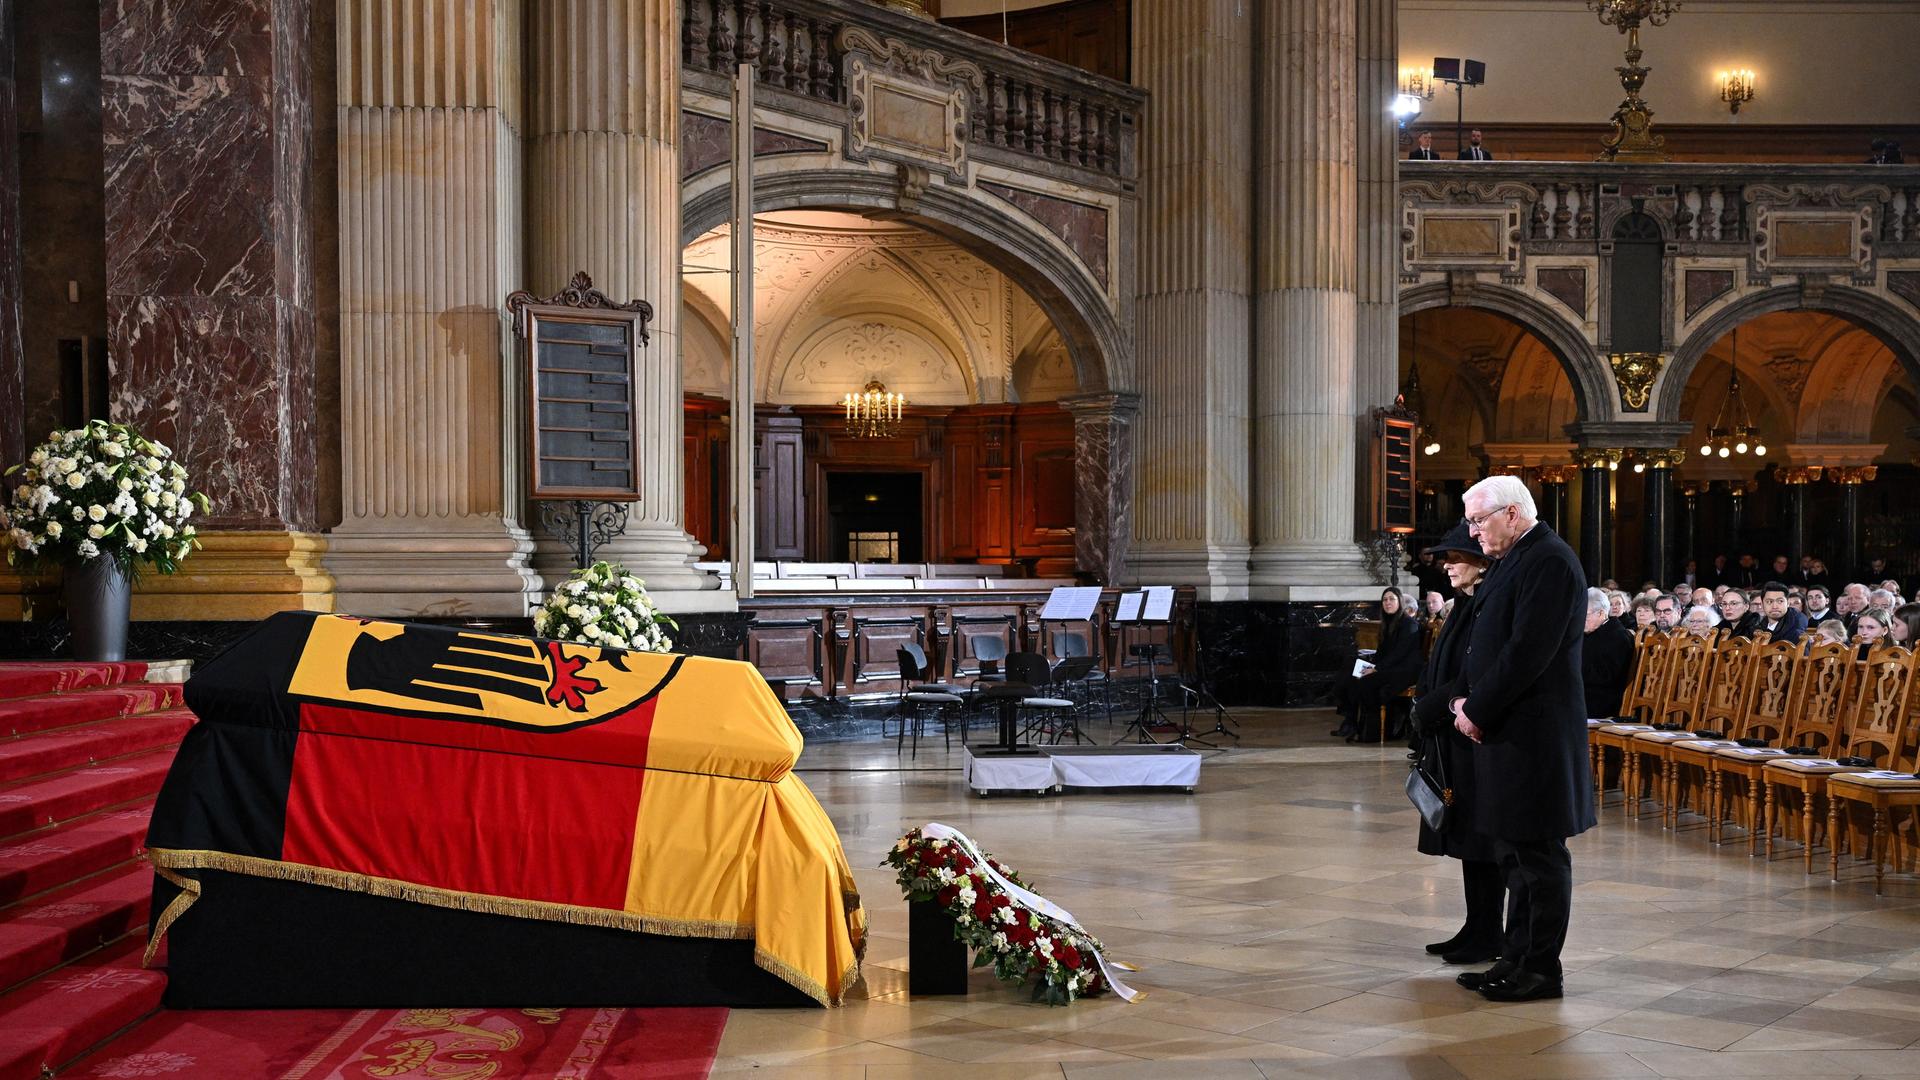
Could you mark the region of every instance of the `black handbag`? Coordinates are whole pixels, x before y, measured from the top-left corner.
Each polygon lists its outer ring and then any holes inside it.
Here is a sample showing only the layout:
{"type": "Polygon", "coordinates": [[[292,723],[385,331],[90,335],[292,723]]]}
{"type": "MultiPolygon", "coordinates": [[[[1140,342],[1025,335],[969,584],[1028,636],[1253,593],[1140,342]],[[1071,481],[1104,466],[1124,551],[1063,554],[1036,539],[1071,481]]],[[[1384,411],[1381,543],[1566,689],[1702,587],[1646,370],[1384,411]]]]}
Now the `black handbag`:
{"type": "Polygon", "coordinates": [[[1438,740],[1429,740],[1420,756],[1411,766],[1405,784],[1406,794],[1428,827],[1436,832],[1444,831],[1453,803],[1453,791],[1447,778],[1445,761],[1446,749],[1438,740]]]}

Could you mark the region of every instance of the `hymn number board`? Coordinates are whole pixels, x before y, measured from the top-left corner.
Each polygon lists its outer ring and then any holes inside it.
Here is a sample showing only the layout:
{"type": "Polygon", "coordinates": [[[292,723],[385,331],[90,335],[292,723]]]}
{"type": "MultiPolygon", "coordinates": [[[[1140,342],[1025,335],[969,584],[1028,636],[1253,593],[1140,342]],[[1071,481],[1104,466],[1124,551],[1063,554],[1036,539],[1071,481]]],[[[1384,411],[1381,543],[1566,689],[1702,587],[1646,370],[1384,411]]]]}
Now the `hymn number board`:
{"type": "Polygon", "coordinates": [[[528,389],[533,500],[635,501],[639,497],[636,454],[638,350],[647,344],[652,308],[646,301],[613,302],[592,287],[591,279],[582,271],[563,292],[543,301],[522,290],[508,297],[528,389]]]}
{"type": "Polygon", "coordinates": [[[1375,458],[1373,472],[1375,530],[1394,533],[1412,533],[1416,527],[1416,493],[1415,474],[1417,419],[1397,401],[1394,409],[1375,409],[1375,458]]]}

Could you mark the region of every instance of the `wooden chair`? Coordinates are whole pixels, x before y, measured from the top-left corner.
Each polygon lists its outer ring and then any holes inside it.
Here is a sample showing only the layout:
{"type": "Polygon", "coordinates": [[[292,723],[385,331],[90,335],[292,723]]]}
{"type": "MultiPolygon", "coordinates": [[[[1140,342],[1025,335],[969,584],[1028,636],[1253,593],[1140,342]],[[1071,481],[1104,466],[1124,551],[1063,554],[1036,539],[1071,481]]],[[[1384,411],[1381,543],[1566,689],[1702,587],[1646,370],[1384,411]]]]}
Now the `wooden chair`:
{"type": "Polygon", "coordinates": [[[1606,751],[1610,749],[1618,752],[1620,763],[1617,774],[1620,779],[1624,803],[1626,789],[1626,745],[1637,732],[1653,730],[1647,722],[1664,692],[1670,636],[1654,628],[1644,628],[1636,632],[1635,669],[1622,702],[1620,722],[1608,723],[1602,718],[1589,718],[1589,745],[1593,771],[1597,814],[1604,804],[1606,751]]]}
{"type": "MultiPolygon", "coordinates": [[[[1787,735],[1793,673],[1805,650],[1801,642],[1769,642],[1754,652],[1741,724],[1726,733],[1736,746],[1742,742],[1767,747],[1779,747],[1787,735]]],[[[1727,811],[1748,805],[1744,796],[1750,787],[1743,773],[1723,771],[1718,750],[1732,747],[1719,747],[1702,756],[1707,775],[1709,830],[1709,841],[1717,846],[1723,841],[1727,811]],[[1743,797],[1737,802],[1728,797],[1728,789],[1736,786],[1743,797]]],[[[1751,840],[1757,842],[1756,817],[1758,790],[1743,824],[1751,840]]],[[[1683,744],[1676,744],[1675,759],[1680,761],[1683,744]]]]}
{"type": "Polygon", "coordinates": [[[1675,634],[1668,646],[1667,691],[1654,711],[1651,730],[1636,731],[1624,744],[1625,794],[1629,802],[1628,819],[1638,819],[1643,776],[1651,782],[1646,785],[1660,807],[1662,827],[1666,827],[1670,806],[1665,784],[1667,780],[1667,750],[1670,743],[1693,738],[1705,692],[1712,674],[1722,632],[1716,630],[1704,636],[1687,633],[1675,634]]]}
{"type": "Polygon", "coordinates": [[[1738,739],[1745,737],[1748,720],[1748,700],[1759,654],[1767,645],[1767,635],[1760,634],[1751,639],[1728,637],[1716,648],[1712,670],[1699,706],[1695,738],[1667,742],[1664,755],[1668,828],[1677,830],[1682,805],[1692,805],[1707,821],[1711,835],[1712,823],[1706,795],[1710,783],[1709,764],[1716,750],[1738,746],[1738,739]]]}
{"type": "MultiPolygon", "coordinates": [[[[1799,791],[1802,816],[1801,840],[1807,873],[1812,873],[1817,831],[1826,821],[1815,814],[1827,800],[1828,778],[1837,773],[1872,770],[1889,764],[1898,748],[1904,722],[1905,694],[1912,659],[1906,649],[1884,652],[1876,651],[1868,661],[1850,662],[1837,737],[1829,741],[1820,758],[1794,757],[1768,761],[1762,774],[1769,806],[1777,804],[1778,792],[1799,791]],[[1846,763],[1832,756],[1845,753],[1846,763]],[[1897,693],[1897,702],[1888,698],[1897,693]]],[[[1769,812],[1767,841],[1771,844],[1776,818],[1769,812]]]]}
{"type": "MultiPolygon", "coordinates": [[[[1895,811],[1920,806],[1920,779],[1912,775],[1920,760],[1920,689],[1915,672],[1919,654],[1897,646],[1876,648],[1867,660],[1860,697],[1860,723],[1869,733],[1866,740],[1872,746],[1891,729],[1891,750],[1884,761],[1897,775],[1873,771],[1834,774],[1828,778],[1830,877],[1838,881],[1842,821],[1852,824],[1860,816],[1869,819],[1866,856],[1874,861],[1876,896],[1883,890],[1886,859],[1891,842],[1888,819],[1895,811]]],[[[1865,756],[1850,743],[1848,754],[1865,756]]]]}
{"type": "Polygon", "coordinates": [[[1759,855],[1759,839],[1764,833],[1768,858],[1772,855],[1773,809],[1765,776],[1766,763],[1787,755],[1787,747],[1809,747],[1816,751],[1833,745],[1837,737],[1848,679],[1854,665],[1852,646],[1840,644],[1813,645],[1795,662],[1790,687],[1787,727],[1779,746],[1727,748],[1715,751],[1716,767],[1724,789],[1739,787],[1745,791],[1750,855],[1759,855]]]}

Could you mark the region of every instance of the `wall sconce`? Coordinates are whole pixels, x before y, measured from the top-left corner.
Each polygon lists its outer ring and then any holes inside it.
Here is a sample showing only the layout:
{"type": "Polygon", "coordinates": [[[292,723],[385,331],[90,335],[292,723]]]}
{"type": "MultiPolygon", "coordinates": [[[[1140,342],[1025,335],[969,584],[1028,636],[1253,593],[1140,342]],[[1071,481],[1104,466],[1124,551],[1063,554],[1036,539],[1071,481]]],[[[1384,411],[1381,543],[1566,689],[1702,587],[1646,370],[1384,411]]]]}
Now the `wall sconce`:
{"type": "Polygon", "coordinates": [[[1400,72],[1399,92],[1402,96],[1425,100],[1433,100],[1437,89],[1425,71],[1416,67],[1401,67],[1400,72]]]}
{"type": "Polygon", "coordinates": [[[1732,114],[1737,115],[1743,104],[1755,98],[1755,73],[1749,69],[1721,71],[1717,76],[1721,100],[1728,105],[1732,114]]]}

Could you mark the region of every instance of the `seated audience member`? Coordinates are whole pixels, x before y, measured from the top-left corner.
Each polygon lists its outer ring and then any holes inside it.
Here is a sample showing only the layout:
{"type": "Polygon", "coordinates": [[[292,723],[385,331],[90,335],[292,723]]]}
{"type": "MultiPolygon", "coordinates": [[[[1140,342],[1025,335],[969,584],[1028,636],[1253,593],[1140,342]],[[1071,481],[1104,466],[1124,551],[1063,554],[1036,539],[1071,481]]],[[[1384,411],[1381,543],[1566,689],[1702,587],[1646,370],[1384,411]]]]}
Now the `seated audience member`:
{"type": "Polygon", "coordinates": [[[1684,565],[1682,580],[1689,590],[1696,585],[1700,584],[1697,560],[1687,559],[1684,565]]]}
{"type": "Polygon", "coordinates": [[[1437,621],[1443,619],[1446,602],[1446,597],[1438,591],[1430,591],[1425,594],[1425,610],[1427,618],[1437,621]]]}
{"type": "Polygon", "coordinates": [[[1835,615],[1830,606],[1830,593],[1824,585],[1811,585],[1806,589],[1804,610],[1810,626],[1816,626],[1835,615]]]}
{"type": "Polygon", "coordinates": [[[1865,585],[1856,582],[1847,584],[1836,599],[1834,605],[1837,616],[1848,625],[1850,633],[1855,631],[1858,618],[1867,608],[1868,591],[1865,585]]]}
{"type": "Polygon", "coordinates": [[[1869,591],[1867,609],[1880,609],[1890,611],[1900,605],[1896,589],[1890,589],[1883,586],[1869,591]]]}
{"type": "Polygon", "coordinates": [[[1589,588],[1582,657],[1582,669],[1588,718],[1611,718],[1616,716],[1633,669],[1634,645],[1632,634],[1609,614],[1609,599],[1604,591],[1589,588]]]}
{"type": "Polygon", "coordinates": [[[1785,555],[1777,555],[1772,560],[1770,580],[1784,581],[1789,575],[1790,559],[1785,555]]]}
{"type": "Polygon", "coordinates": [[[1728,583],[1737,587],[1750,588],[1757,584],[1760,573],[1756,556],[1750,553],[1744,553],[1740,557],[1737,565],[1728,583]]]}
{"type": "Polygon", "coordinates": [[[1920,602],[1904,604],[1892,612],[1892,621],[1889,627],[1889,638],[1908,649],[1920,648],[1920,602]]]}
{"type": "Polygon", "coordinates": [[[1727,555],[1717,553],[1712,559],[1712,565],[1702,577],[1693,584],[1699,585],[1713,586],[1729,580],[1729,572],[1727,555]]]}
{"type": "Polygon", "coordinates": [[[1655,611],[1655,600],[1647,596],[1642,596],[1635,599],[1631,605],[1631,629],[1637,631],[1643,628],[1654,627],[1657,623],[1655,611]]]}
{"type": "Polygon", "coordinates": [[[1815,558],[1812,563],[1813,582],[1829,588],[1829,596],[1832,583],[1832,575],[1823,559],[1815,558]]]}
{"type": "Polygon", "coordinates": [[[1763,586],[1762,591],[1760,618],[1757,629],[1768,634],[1771,641],[1798,642],[1808,629],[1805,616],[1791,606],[1791,597],[1785,585],[1777,581],[1770,581],[1763,586]]]}
{"type": "Polygon", "coordinates": [[[1673,595],[1663,594],[1654,600],[1655,623],[1662,631],[1670,633],[1678,627],[1682,614],[1683,604],[1673,595]]]}
{"type": "Polygon", "coordinates": [[[1804,596],[1797,588],[1790,591],[1787,596],[1787,603],[1789,608],[1794,611],[1800,612],[1804,615],[1804,596]]]}
{"type": "Polygon", "coordinates": [[[1829,618],[1818,623],[1811,638],[1813,644],[1846,644],[1850,638],[1845,622],[1837,618],[1829,618]]]}
{"type": "Polygon", "coordinates": [[[1712,609],[1707,607],[1696,607],[1689,609],[1682,622],[1683,629],[1698,636],[1705,637],[1713,632],[1715,615],[1712,609]]]}
{"type": "Polygon", "coordinates": [[[1858,646],[1858,658],[1864,660],[1874,646],[1885,644],[1892,618],[1891,614],[1884,609],[1870,608],[1860,613],[1856,620],[1854,638],[1858,646]]]}
{"type": "Polygon", "coordinates": [[[1759,621],[1757,614],[1750,609],[1745,593],[1739,589],[1731,589],[1721,597],[1718,611],[1727,625],[1730,636],[1751,640],[1759,621]]]}
{"type": "Polygon", "coordinates": [[[1694,590],[1690,598],[1690,607],[1714,608],[1720,596],[1724,595],[1728,587],[1723,586],[1716,590],[1710,590],[1703,588],[1694,590]]]}
{"type": "MultiPolygon", "coordinates": [[[[1420,628],[1411,599],[1397,589],[1389,588],[1383,592],[1379,608],[1380,630],[1378,647],[1369,661],[1372,666],[1359,675],[1348,675],[1337,695],[1337,708],[1343,718],[1342,725],[1329,734],[1345,737],[1348,742],[1373,741],[1379,737],[1378,729],[1371,726],[1378,722],[1383,704],[1413,685],[1421,670],[1420,628]]],[[[1388,738],[1398,738],[1397,734],[1389,732],[1388,738]]]]}

